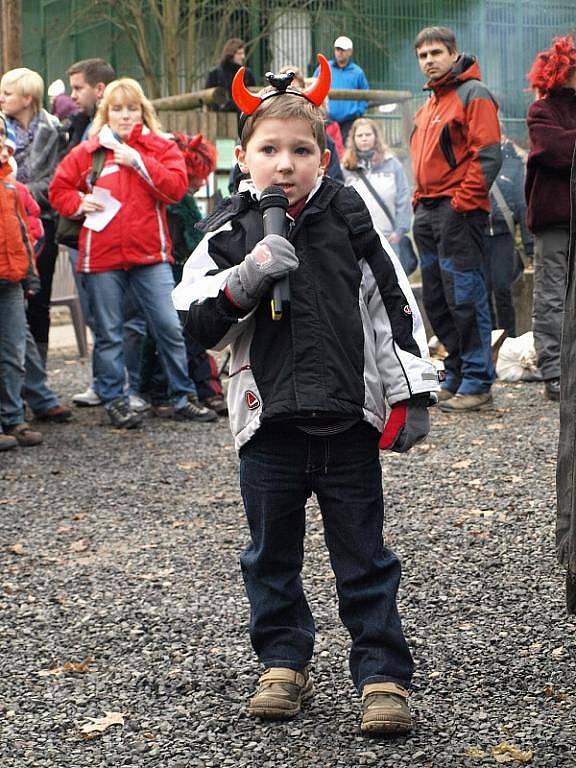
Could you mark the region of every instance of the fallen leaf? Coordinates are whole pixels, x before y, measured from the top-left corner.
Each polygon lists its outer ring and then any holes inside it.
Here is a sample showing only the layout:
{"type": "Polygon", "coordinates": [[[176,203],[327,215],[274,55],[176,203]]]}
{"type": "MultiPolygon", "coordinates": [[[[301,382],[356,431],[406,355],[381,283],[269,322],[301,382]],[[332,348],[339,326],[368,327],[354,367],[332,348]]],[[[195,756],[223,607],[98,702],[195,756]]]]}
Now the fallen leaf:
{"type": "Polygon", "coordinates": [[[83,661],[79,662],[67,661],[63,665],[46,670],[41,670],[36,674],[41,677],[56,676],[69,673],[76,674],[82,674],[88,672],[90,664],[94,661],[90,656],[83,661]]]}
{"type": "Polygon", "coordinates": [[[73,552],[78,553],[86,551],[88,548],[88,543],[85,539],[81,539],[71,543],[69,547],[70,551],[73,552]]]}
{"type": "Polygon", "coordinates": [[[464,469],[469,467],[473,464],[471,460],[461,460],[451,465],[452,470],[453,469],[464,469]]]}
{"type": "Polygon", "coordinates": [[[504,429],[504,425],[500,423],[495,423],[487,426],[488,431],[489,430],[500,430],[504,429]]]}
{"type": "Polygon", "coordinates": [[[197,462],[190,462],[192,463],[187,463],[177,464],[177,468],[184,470],[189,470],[198,469],[202,466],[197,462]]]}
{"type": "Polygon", "coordinates": [[[472,759],[482,759],[486,757],[486,753],[481,749],[477,747],[469,747],[464,754],[465,757],[472,759]]]}
{"type": "Polygon", "coordinates": [[[16,555],[21,556],[25,554],[25,552],[23,544],[19,543],[15,543],[8,548],[8,551],[16,555]]]}
{"type": "Polygon", "coordinates": [[[104,732],[110,727],[114,725],[124,725],[124,717],[126,713],[116,712],[105,712],[104,717],[98,718],[87,718],[91,721],[80,728],[80,732],[84,735],[90,737],[96,734],[104,732]]]}
{"type": "Polygon", "coordinates": [[[492,749],[492,754],[495,760],[500,763],[507,763],[516,761],[526,765],[531,762],[533,757],[533,751],[523,751],[516,747],[506,742],[502,742],[492,749]]]}
{"type": "Polygon", "coordinates": [[[553,650],[552,649],[551,655],[556,658],[558,658],[562,657],[565,653],[565,648],[561,646],[557,648],[553,650]]]}

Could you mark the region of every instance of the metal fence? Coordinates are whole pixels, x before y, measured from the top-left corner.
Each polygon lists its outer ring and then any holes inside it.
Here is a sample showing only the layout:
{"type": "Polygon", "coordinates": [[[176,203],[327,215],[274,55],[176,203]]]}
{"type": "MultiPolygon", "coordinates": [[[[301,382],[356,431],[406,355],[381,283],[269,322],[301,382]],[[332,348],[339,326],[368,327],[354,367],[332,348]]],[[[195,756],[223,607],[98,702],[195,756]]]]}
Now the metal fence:
{"type": "MultiPolygon", "coordinates": [[[[553,37],[573,30],[575,23],[574,0],[249,0],[231,19],[230,33],[248,41],[249,63],[259,80],[266,70],[288,64],[297,65],[310,75],[315,65],[315,52],[320,51],[330,55],[335,37],[343,33],[353,38],[355,58],[365,70],[372,87],[408,90],[418,95],[422,86],[422,78],[414,56],[413,39],[421,27],[441,24],[454,28],[461,49],[478,56],[484,79],[500,101],[503,116],[511,121],[523,119],[530,96],[526,91],[525,75],[536,53],[549,45],[553,37]]],[[[49,80],[63,76],[71,61],[92,56],[101,56],[110,60],[119,72],[142,79],[142,73],[136,57],[125,35],[109,23],[87,24],[86,10],[92,6],[91,0],[23,0],[23,56],[25,64],[40,71],[49,80]]],[[[214,45],[218,31],[216,21],[198,44],[197,85],[202,84],[215,56],[214,45]]]]}

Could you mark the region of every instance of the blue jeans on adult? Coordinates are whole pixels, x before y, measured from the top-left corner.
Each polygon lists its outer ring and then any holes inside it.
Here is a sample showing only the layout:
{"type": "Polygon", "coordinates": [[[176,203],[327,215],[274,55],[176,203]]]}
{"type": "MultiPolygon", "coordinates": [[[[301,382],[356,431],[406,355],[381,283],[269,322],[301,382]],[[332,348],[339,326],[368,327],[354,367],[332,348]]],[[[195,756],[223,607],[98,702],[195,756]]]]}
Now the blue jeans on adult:
{"type": "Polygon", "coordinates": [[[27,324],[23,289],[21,283],[10,283],[0,280],[0,421],[4,427],[13,426],[24,422],[24,405],[22,397],[22,392],[24,381],[27,324]]]}
{"type": "Polygon", "coordinates": [[[55,392],[48,386],[46,369],[34,338],[29,328],[26,328],[25,376],[23,392],[23,397],[35,414],[43,414],[51,408],[59,405],[59,400],[55,392]]]}
{"type": "Polygon", "coordinates": [[[306,501],[315,492],[322,512],[325,538],[336,579],[340,616],[351,635],[350,667],[354,683],[359,691],[368,682],[392,681],[409,688],[413,670],[412,658],[403,633],[396,603],[400,574],[400,564],[394,553],[384,546],[382,476],[378,452],[378,432],[368,424],[360,422],[341,434],[324,437],[310,435],[287,421],[262,426],[240,452],[240,484],[252,540],[241,557],[241,566],[251,609],[250,634],[254,649],[265,667],[279,666],[300,670],[311,660],[315,635],[314,621],[305,596],[300,575],[303,563],[306,501]]]}
{"type": "Polygon", "coordinates": [[[128,288],[132,291],[155,339],[161,362],[168,381],[168,391],[173,407],[177,410],[185,405],[189,394],[196,395],[196,389],[187,372],[186,350],[180,322],[171,298],[174,283],[170,264],[165,262],[151,265],[84,275],[84,283],[88,293],[94,319],[94,362],[95,374],[98,381],[98,393],[105,404],[123,396],[125,376],[125,358],[123,339],[125,314],[124,301],[128,288]]]}
{"type": "MultiPolygon", "coordinates": [[[[124,354],[129,391],[134,394],[140,391],[140,366],[142,346],[147,331],[145,318],[131,290],[127,290],[125,297],[124,348],[124,354]]],[[[86,274],[76,272],[78,260],[78,249],[68,249],[70,263],[73,271],[82,310],[86,324],[95,336],[94,326],[95,324],[89,296],[85,284],[86,274]]],[[[99,386],[96,377],[91,385],[98,394],[99,386]]]]}

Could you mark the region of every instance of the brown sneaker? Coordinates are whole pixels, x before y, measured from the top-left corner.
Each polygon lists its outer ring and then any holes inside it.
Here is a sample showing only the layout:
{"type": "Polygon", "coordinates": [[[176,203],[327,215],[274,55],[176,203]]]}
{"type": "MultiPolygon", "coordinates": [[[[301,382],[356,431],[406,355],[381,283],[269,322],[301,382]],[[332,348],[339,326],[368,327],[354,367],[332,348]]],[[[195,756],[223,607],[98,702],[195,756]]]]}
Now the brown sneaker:
{"type": "Polygon", "coordinates": [[[35,413],[34,416],[35,420],[40,421],[60,423],[68,422],[73,419],[72,410],[62,405],[57,405],[41,413],[35,413]]]}
{"type": "Polygon", "coordinates": [[[43,438],[42,433],[32,430],[26,422],[18,424],[4,427],[4,434],[15,437],[19,445],[23,447],[29,447],[38,445],[43,442],[43,438]]]}
{"type": "Polygon", "coordinates": [[[439,404],[440,410],[453,413],[472,412],[482,410],[490,410],[494,407],[492,395],[489,391],[485,393],[473,394],[467,395],[457,394],[453,397],[439,404]]]}
{"type": "Polygon", "coordinates": [[[437,392],[438,402],[440,403],[450,399],[454,397],[455,393],[448,389],[443,387],[437,392]]]}
{"type": "Polygon", "coordinates": [[[210,397],[203,400],[202,403],[204,406],[216,412],[220,416],[228,416],[228,410],[226,401],[223,396],[219,395],[215,395],[210,397]]]}
{"type": "Polygon", "coordinates": [[[408,733],[412,728],[412,719],[407,702],[408,692],[398,684],[391,682],[365,684],[363,689],[362,698],[362,712],[361,731],[369,735],[388,735],[393,736],[408,733]]]}
{"type": "Polygon", "coordinates": [[[287,668],[275,667],[266,670],[260,677],[257,692],[251,699],[248,706],[248,714],[252,717],[257,717],[265,719],[289,719],[297,715],[300,711],[302,702],[312,697],[314,692],[313,684],[307,668],[299,672],[287,668]]]}
{"type": "Polygon", "coordinates": [[[12,449],[18,447],[18,442],[15,437],[0,433],[0,452],[12,449]]]}

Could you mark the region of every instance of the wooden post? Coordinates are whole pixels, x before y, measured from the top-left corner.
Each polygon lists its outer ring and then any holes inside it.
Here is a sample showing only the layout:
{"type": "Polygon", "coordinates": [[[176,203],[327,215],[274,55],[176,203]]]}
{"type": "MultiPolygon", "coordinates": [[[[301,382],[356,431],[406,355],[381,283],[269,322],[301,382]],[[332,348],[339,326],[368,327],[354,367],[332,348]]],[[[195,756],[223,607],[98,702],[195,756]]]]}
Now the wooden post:
{"type": "Polygon", "coordinates": [[[12,69],[21,66],[21,0],[2,0],[1,4],[2,38],[2,68],[4,72],[12,69]]]}

